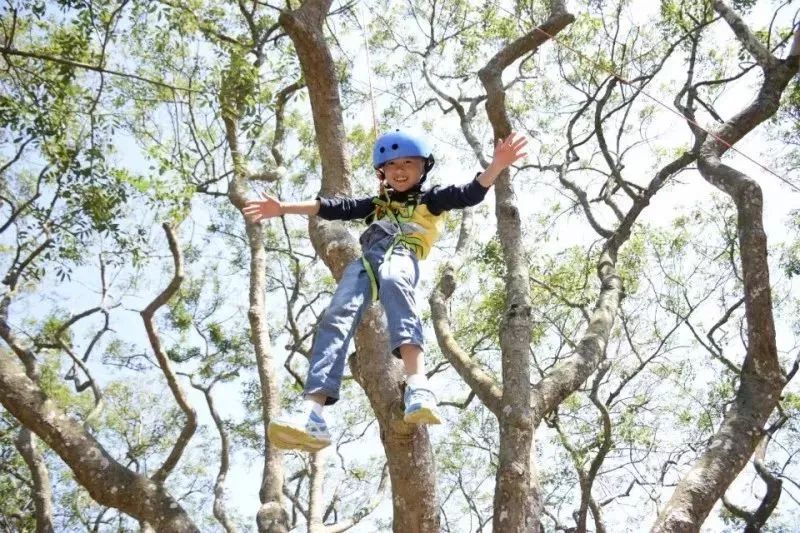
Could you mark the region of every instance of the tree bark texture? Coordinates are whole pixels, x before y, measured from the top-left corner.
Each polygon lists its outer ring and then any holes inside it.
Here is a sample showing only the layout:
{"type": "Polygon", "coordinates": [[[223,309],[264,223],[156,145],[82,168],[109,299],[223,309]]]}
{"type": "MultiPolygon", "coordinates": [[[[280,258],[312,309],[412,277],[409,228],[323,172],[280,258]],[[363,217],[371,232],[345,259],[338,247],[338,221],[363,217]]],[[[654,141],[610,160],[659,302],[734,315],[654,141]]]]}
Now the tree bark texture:
{"type": "MultiPolygon", "coordinates": [[[[760,442],[755,453],[754,462],[755,469],[766,486],[766,490],[759,506],[754,512],[750,512],[732,503],[723,495],[722,501],[725,508],[738,518],[745,522],[744,533],[757,533],[761,531],[771,516],[779,501],[782,491],[782,479],[769,470],[768,466],[764,464],[768,444],[772,437],[768,433],[760,442]]],[[[783,418],[783,422],[773,425],[771,429],[778,427],[784,423],[789,418],[783,418]]]]}
{"type": "MultiPolygon", "coordinates": [[[[365,313],[355,336],[357,356],[349,361],[356,381],[362,386],[377,417],[390,472],[394,516],[393,528],[397,533],[439,532],[439,521],[433,452],[426,428],[404,423],[401,388],[403,374],[400,365],[389,353],[385,321],[381,308],[373,304],[365,313]]],[[[322,166],[321,195],[346,194],[350,192],[350,165],[345,149],[345,131],[334,63],[323,32],[323,25],[331,0],[307,0],[298,10],[281,12],[280,22],[294,44],[308,90],[322,166]]],[[[311,216],[309,226],[313,246],[338,280],[345,266],[360,255],[357,243],[341,223],[325,221],[311,216]]]]}
{"type": "Polygon", "coordinates": [[[699,152],[698,167],[703,178],[730,196],[737,209],[737,223],[747,328],[747,346],[738,389],[733,403],[708,447],[685,477],[681,480],[653,528],[653,532],[697,532],[714,505],[746,464],[764,435],[764,427],[780,398],[786,379],[778,359],[773,318],[766,235],[763,225],[763,200],[760,186],[755,180],[721,162],[722,155],[735,143],[777,111],[782,93],[798,70],[800,39],[800,29],[796,32],[789,56],[784,60],[777,59],[758,41],[739,17],[724,2],[715,1],[713,6],[729,25],[737,38],[756,60],[763,71],[763,82],[753,102],[705,138],[699,152]]]}
{"type": "Polygon", "coordinates": [[[0,403],[27,428],[34,432],[58,454],[72,470],[76,479],[99,504],[116,508],[135,518],[152,524],[155,530],[172,533],[186,533],[199,531],[180,504],[159,484],[122,466],[78,423],[61,411],[26,374],[25,369],[9,355],[3,355],[0,359],[0,403]]]}
{"type": "MultiPolygon", "coordinates": [[[[250,256],[250,273],[248,318],[260,384],[264,442],[264,461],[261,486],[259,491],[260,505],[256,518],[259,533],[286,533],[289,529],[289,518],[282,505],[282,491],[284,479],[281,451],[273,448],[267,437],[267,429],[270,419],[279,413],[279,388],[272,351],[265,306],[267,260],[264,245],[263,229],[259,223],[253,224],[245,220],[245,228],[250,256]]],[[[247,171],[238,144],[238,116],[223,112],[226,136],[233,163],[234,173],[228,192],[229,201],[241,211],[247,198],[247,171]]]]}
{"type": "Polygon", "coordinates": [[[33,484],[33,495],[36,523],[36,533],[53,533],[53,517],[52,494],[48,470],[42,454],[37,448],[34,434],[27,428],[23,427],[19,432],[15,442],[15,446],[23,458],[30,471],[33,484]]]}
{"type": "MultiPolygon", "coordinates": [[[[500,174],[495,184],[497,228],[506,268],[506,306],[500,328],[500,341],[503,379],[501,407],[499,415],[500,435],[498,470],[496,476],[493,525],[494,531],[513,532],[538,531],[542,507],[541,494],[532,452],[534,431],[531,403],[530,372],[531,362],[530,347],[532,324],[528,269],[524,254],[519,211],[514,199],[514,193],[508,170],[500,174]]],[[[524,55],[533,51],[572,22],[575,18],[567,12],[562,1],[552,1],[550,17],[544,24],[509,44],[496,54],[478,73],[487,95],[486,109],[495,139],[506,138],[512,130],[505,105],[505,92],[502,81],[503,70],[524,55]]]]}
{"type": "Polygon", "coordinates": [[[324,533],[326,528],[323,521],[324,509],[324,474],[326,470],[324,457],[325,457],[327,450],[311,454],[310,461],[309,490],[308,519],[308,533],[324,533]]]}

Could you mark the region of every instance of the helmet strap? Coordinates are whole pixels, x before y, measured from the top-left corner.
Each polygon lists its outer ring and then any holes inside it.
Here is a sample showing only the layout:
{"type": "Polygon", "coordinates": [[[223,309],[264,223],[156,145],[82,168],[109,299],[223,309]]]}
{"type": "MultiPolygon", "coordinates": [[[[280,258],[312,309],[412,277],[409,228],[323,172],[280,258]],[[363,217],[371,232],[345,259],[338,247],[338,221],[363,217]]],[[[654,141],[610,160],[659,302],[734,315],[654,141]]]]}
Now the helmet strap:
{"type": "Polygon", "coordinates": [[[425,176],[434,167],[435,161],[433,155],[429,155],[425,160],[424,164],[424,168],[425,176]]]}

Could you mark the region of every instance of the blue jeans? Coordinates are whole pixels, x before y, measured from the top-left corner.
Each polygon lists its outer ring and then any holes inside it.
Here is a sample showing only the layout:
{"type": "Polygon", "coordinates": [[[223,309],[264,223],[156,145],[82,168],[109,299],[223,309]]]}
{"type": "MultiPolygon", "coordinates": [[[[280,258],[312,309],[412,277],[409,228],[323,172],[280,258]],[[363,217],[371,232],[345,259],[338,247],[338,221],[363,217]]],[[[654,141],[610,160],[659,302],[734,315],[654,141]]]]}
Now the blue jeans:
{"type": "MultiPolygon", "coordinates": [[[[370,280],[361,258],[357,258],[346,267],[334,295],[317,328],[310,359],[310,366],[305,386],[305,394],[326,394],[328,405],[337,402],[349,345],[366,307],[371,303],[372,291],[370,280]]],[[[419,279],[419,270],[417,257],[413,252],[401,245],[395,245],[387,257],[386,250],[394,242],[394,236],[388,235],[368,247],[364,252],[364,256],[371,266],[379,286],[378,294],[386,315],[392,353],[399,358],[399,347],[408,343],[423,347],[423,338],[421,322],[416,310],[415,289],[419,279]]]]}

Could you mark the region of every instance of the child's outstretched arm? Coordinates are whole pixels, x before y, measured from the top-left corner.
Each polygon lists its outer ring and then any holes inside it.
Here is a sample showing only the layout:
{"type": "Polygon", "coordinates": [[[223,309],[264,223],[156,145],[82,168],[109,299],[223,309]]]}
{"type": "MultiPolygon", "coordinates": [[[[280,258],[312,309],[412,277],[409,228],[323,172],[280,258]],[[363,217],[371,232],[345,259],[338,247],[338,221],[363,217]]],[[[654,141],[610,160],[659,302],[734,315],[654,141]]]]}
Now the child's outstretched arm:
{"type": "Polygon", "coordinates": [[[319,212],[320,204],[320,200],[313,200],[298,202],[283,202],[262,192],[262,200],[247,200],[242,211],[249,222],[256,223],[262,220],[287,214],[315,215],[319,212]]]}
{"type": "Polygon", "coordinates": [[[483,186],[487,188],[491,187],[501,172],[514,163],[528,154],[522,151],[528,143],[527,138],[523,136],[518,137],[516,132],[512,132],[507,138],[497,140],[492,161],[482,174],[477,177],[477,181],[483,186]]]}

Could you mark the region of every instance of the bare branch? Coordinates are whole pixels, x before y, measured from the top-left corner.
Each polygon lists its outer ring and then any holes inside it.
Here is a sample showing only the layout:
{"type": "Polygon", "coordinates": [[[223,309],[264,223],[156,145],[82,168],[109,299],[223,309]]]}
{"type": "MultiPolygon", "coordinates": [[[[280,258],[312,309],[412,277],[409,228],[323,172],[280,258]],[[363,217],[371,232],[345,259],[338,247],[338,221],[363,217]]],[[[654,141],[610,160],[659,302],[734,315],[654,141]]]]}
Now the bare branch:
{"type": "Polygon", "coordinates": [[[237,530],[227,515],[224,497],[226,476],[229,468],[229,437],[223,421],[215,407],[211,390],[215,382],[232,376],[232,374],[217,376],[211,384],[205,387],[193,382],[191,383],[193,387],[203,392],[205,398],[212,418],[219,434],[221,443],[220,458],[220,465],[216,479],[214,489],[214,493],[213,514],[223,527],[227,533],[235,533],[237,530]]]}
{"type": "Polygon", "coordinates": [[[53,512],[52,491],[47,466],[43,455],[37,446],[34,434],[28,428],[21,428],[15,441],[15,446],[30,470],[33,483],[32,492],[34,503],[37,533],[53,533],[53,512]]]}
{"type": "Polygon", "coordinates": [[[750,30],[742,20],[726,3],[721,0],[714,0],[714,8],[723,18],[731,28],[740,42],[745,48],[756,60],[762,68],[772,66],[776,60],[765,46],[750,30]]]}
{"type": "Polygon", "coordinates": [[[5,46],[0,46],[0,54],[10,56],[17,56],[52,62],[63,65],[97,72],[140,81],[172,90],[194,93],[202,93],[199,90],[183,87],[171,85],[165,82],[160,81],[147,78],[137,75],[123,72],[85,63],[75,61],[59,57],[30,52],[9,48],[5,46]]]}
{"type": "Polygon", "coordinates": [[[156,482],[163,483],[176,466],[195,431],[197,426],[197,415],[177,381],[168,358],[162,347],[158,332],[153,319],[155,312],[169,301],[177,292],[183,280],[183,256],[181,252],[173,229],[167,222],[162,225],[167,237],[169,247],[173,257],[175,272],[168,286],[140,313],[144,322],[149,341],[173,396],[186,417],[186,421],[176,442],[167,458],[162,465],[151,477],[156,482]]]}
{"type": "Polygon", "coordinates": [[[468,209],[462,219],[459,241],[455,251],[449,260],[444,265],[440,279],[432,291],[429,300],[434,328],[440,348],[447,359],[482,402],[489,409],[498,417],[501,409],[502,389],[493,377],[487,373],[463,350],[455,339],[449,325],[449,315],[446,303],[452,295],[456,287],[456,270],[463,261],[467,242],[469,242],[471,230],[471,215],[467,216],[468,209]]]}

